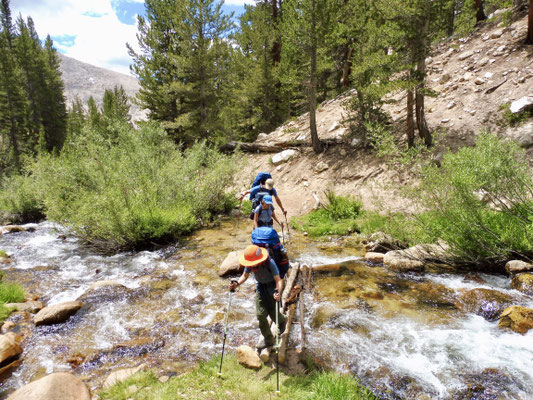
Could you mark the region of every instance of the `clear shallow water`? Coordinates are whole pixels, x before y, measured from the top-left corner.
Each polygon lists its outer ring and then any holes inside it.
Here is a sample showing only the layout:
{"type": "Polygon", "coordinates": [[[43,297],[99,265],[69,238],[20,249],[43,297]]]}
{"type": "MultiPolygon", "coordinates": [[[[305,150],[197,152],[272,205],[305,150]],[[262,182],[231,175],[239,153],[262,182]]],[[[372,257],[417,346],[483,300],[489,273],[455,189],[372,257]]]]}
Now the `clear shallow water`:
{"type": "MultiPolygon", "coordinates": [[[[85,306],[65,324],[35,328],[25,316],[12,315],[25,333],[23,363],[1,387],[4,394],[35,378],[51,372],[68,371],[87,378],[91,389],[97,389],[111,370],[145,364],[170,372],[177,372],[220,352],[224,314],[228,299],[227,280],[217,277],[218,267],[229,251],[241,249],[247,244],[251,228],[245,227],[235,233],[231,221],[216,229],[200,231],[184,244],[157,252],[123,253],[112,256],[102,256],[87,248],[62,228],[50,223],[35,224],[36,231],[0,236],[0,247],[12,256],[13,264],[4,267],[8,278],[22,283],[29,292],[37,295],[48,305],[79,298],[95,281],[114,280],[130,289],[128,296],[103,300],[85,306]]],[[[473,382],[496,392],[503,399],[533,399],[533,332],[523,335],[500,330],[495,322],[489,322],[477,315],[460,312],[454,308],[430,301],[445,289],[455,293],[476,288],[492,289],[510,295],[516,303],[533,308],[533,299],[510,289],[508,277],[481,274],[482,283],[472,282],[454,274],[397,275],[381,267],[365,264],[357,251],[338,244],[332,249],[293,234],[293,243],[287,246],[293,259],[313,265],[342,263],[349,266],[349,273],[337,276],[330,274],[313,276],[313,290],[305,294],[308,311],[306,315],[307,346],[310,351],[341,371],[352,373],[387,398],[414,398],[425,393],[429,398],[448,399],[473,382]]],[[[227,345],[231,351],[241,344],[254,344],[258,334],[254,305],[254,284],[250,279],[234,297],[227,345]]],[[[293,340],[298,346],[299,330],[295,324],[293,340]]]]}

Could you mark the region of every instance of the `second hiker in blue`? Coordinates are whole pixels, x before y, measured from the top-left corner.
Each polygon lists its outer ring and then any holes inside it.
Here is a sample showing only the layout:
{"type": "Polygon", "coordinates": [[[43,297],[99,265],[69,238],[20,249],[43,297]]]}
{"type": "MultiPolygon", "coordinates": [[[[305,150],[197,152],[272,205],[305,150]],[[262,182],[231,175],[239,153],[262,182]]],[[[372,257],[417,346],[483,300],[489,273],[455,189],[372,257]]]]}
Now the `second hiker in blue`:
{"type": "Polygon", "coordinates": [[[274,219],[283,229],[283,222],[281,222],[277,219],[272,202],[272,196],[268,195],[264,195],[262,199],[261,204],[256,207],[253,211],[254,229],[263,226],[272,227],[274,219]]]}

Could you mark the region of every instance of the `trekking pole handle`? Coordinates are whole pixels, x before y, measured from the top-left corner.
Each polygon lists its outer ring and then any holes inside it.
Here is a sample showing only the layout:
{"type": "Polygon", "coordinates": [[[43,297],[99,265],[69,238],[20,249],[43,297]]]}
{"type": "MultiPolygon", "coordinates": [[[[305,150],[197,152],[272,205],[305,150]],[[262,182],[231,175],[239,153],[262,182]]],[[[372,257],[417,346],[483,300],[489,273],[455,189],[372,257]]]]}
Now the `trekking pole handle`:
{"type": "Polygon", "coordinates": [[[239,285],[238,280],[234,279],[231,279],[230,283],[233,284],[237,285],[231,289],[229,290],[233,293],[236,292],[236,287],[240,286],[239,285]]]}

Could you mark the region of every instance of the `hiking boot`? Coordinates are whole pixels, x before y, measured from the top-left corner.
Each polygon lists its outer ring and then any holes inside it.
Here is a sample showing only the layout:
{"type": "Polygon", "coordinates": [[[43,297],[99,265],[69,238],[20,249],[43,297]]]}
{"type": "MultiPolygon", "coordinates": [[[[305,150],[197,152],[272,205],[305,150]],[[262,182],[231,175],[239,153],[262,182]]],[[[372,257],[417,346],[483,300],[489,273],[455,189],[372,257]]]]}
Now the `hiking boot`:
{"type": "Polygon", "coordinates": [[[266,340],[262,335],[258,340],[256,344],[256,348],[259,350],[269,347],[272,347],[274,344],[274,339],[272,338],[266,340]]]}

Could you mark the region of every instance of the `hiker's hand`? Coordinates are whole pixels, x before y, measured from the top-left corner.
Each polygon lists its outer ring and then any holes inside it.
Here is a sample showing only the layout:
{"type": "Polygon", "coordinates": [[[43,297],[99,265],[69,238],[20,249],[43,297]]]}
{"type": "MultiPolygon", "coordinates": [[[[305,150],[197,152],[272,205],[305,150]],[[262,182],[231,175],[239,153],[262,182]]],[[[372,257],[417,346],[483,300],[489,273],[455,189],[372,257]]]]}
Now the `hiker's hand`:
{"type": "Polygon", "coordinates": [[[231,291],[235,291],[235,290],[239,285],[240,284],[236,281],[234,280],[230,282],[229,286],[229,290],[231,291]]]}
{"type": "Polygon", "coordinates": [[[275,301],[279,302],[280,300],[280,294],[279,292],[275,292],[273,296],[275,300],[275,301]]]}
{"type": "Polygon", "coordinates": [[[281,222],[280,224],[283,230],[284,224],[284,222],[281,222]]]}
{"type": "Polygon", "coordinates": [[[245,193],[240,193],[239,197],[239,201],[242,201],[243,199],[246,195],[245,193]]]}
{"type": "Polygon", "coordinates": [[[282,211],[285,217],[287,215],[287,211],[288,210],[284,209],[282,211]]]}

